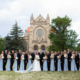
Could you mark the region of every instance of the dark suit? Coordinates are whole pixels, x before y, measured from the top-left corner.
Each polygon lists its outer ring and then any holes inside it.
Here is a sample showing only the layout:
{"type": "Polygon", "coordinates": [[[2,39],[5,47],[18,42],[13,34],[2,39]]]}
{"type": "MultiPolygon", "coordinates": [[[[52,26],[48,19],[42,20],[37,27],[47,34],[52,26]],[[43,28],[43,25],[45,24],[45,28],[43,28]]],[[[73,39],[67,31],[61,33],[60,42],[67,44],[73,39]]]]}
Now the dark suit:
{"type": "Polygon", "coordinates": [[[28,61],[28,56],[26,52],[24,55],[24,70],[26,70],[26,68],[28,61]],[[27,62],[26,63],[26,61],[27,61],[27,62]]]}
{"type": "Polygon", "coordinates": [[[57,70],[57,54],[55,54],[54,57],[55,69],[56,72],[57,70]]]}
{"type": "Polygon", "coordinates": [[[68,70],[71,70],[71,61],[70,62],[69,60],[71,60],[71,58],[72,53],[70,52],[66,53],[68,54],[68,65],[68,70]]]}
{"type": "Polygon", "coordinates": [[[6,70],[5,66],[6,68],[7,58],[7,53],[3,53],[5,54],[2,56],[4,56],[3,63],[3,70],[6,70]]]}
{"type": "MultiPolygon", "coordinates": [[[[35,57],[35,53],[31,53],[32,59],[30,60],[34,61],[35,57]]],[[[33,62],[32,61],[32,63],[33,63],[33,62]]]]}
{"type": "Polygon", "coordinates": [[[11,53],[11,61],[10,68],[12,71],[12,67],[14,62],[14,53],[11,53]]]}
{"type": "Polygon", "coordinates": [[[21,57],[21,53],[18,52],[17,55],[18,59],[17,62],[17,68],[19,71],[20,65],[21,57]]]}
{"type": "Polygon", "coordinates": [[[40,62],[40,66],[42,71],[43,69],[43,64],[42,59],[43,61],[44,53],[43,52],[39,52],[40,62]]]}
{"type": "Polygon", "coordinates": [[[48,53],[47,55],[48,59],[47,59],[48,71],[50,71],[50,55],[52,54],[48,53]],[[48,63],[48,61],[49,61],[49,62],[48,63]]]}
{"type": "Polygon", "coordinates": [[[61,66],[62,72],[64,69],[64,56],[65,55],[61,54],[61,66]]]}
{"type": "Polygon", "coordinates": [[[76,54],[75,56],[75,60],[78,71],[79,69],[79,54],[76,54]],[[77,64],[77,62],[78,62],[78,63],[77,64]]]}

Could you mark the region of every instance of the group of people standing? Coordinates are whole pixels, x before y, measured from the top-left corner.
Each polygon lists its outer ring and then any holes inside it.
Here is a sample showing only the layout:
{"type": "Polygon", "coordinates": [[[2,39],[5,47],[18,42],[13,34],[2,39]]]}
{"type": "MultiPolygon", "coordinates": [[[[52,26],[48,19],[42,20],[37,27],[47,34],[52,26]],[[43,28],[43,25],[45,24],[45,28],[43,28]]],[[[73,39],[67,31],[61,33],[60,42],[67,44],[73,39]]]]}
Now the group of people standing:
{"type": "Polygon", "coordinates": [[[7,71],[13,71],[11,70],[16,71],[18,71],[25,70],[30,67],[36,58],[35,59],[35,55],[38,55],[39,55],[39,58],[36,60],[39,60],[41,69],[43,71],[71,71],[69,70],[74,71],[80,71],[80,56],[76,50],[76,55],[73,50],[71,53],[69,48],[68,51],[68,52],[65,50],[60,52],[60,51],[57,52],[56,50],[54,54],[52,50],[50,55],[50,53],[48,50],[46,54],[46,52],[42,52],[42,49],[40,52],[36,52],[36,54],[35,53],[35,51],[27,53],[29,52],[25,51],[27,52],[22,52],[22,54],[20,49],[17,53],[17,50],[14,51],[13,49],[11,53],[10,50],[8,53],[7,50],[1,52],[0,57],[0,71],[6,70],[7,71]]]}

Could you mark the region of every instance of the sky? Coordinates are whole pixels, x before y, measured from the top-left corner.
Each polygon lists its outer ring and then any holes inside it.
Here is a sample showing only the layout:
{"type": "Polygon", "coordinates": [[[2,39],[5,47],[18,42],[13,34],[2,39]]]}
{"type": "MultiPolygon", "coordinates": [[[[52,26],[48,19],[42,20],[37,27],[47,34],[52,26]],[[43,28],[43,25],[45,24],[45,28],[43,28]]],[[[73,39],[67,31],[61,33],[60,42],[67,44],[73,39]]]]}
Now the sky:
{"type": "Polygon", "coordinates": [[[50,20],[57,17],[57,16],[64,17],[66,15],[71,19],[72,19],[71,25],[71,29],[75,30],[78,35],[78,39],[80,39],[80,0],[0,0],[0,33],[1,37],[4,37],[8,35],[6,34],[9,34],[11,30],[13,25],[15,24],[15,20],[17,21],[18,25],[23,31],[24,33],[25,31],[29,26],[30,28],[30,18],[33,13],[33,16],[35,20],[40,14],[46,19],[48,13],[50,17],[50,20]]]}

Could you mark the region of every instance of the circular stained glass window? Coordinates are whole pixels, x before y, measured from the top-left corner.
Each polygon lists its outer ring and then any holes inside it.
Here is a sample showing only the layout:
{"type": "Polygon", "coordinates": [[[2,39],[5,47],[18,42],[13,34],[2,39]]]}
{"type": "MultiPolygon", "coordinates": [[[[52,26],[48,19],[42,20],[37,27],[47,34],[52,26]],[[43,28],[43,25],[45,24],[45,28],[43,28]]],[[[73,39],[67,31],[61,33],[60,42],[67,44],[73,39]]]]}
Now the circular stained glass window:
{"type": "Polygon", "coordinates": [[[38,37],[42,37],[44,33],[42,29],[38,29],[36,32],[36,34],[38,37]]]}

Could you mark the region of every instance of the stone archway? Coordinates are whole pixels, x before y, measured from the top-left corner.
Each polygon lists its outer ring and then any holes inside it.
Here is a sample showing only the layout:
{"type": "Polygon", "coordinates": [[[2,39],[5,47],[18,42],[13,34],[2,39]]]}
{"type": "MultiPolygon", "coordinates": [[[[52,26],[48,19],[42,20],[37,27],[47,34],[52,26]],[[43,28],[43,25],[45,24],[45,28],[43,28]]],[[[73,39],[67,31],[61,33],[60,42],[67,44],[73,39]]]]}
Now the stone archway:
{"type": "Polygon", "coordinates": [[[41,46],[42,52],[45,52],[45,46],[43,45],[41,46]]]}
{"type": "Polygon", "coordinates": [[[34,48],[35,54],[38,50],[38,46],[36,45],[35,44],[34,48]]]}

